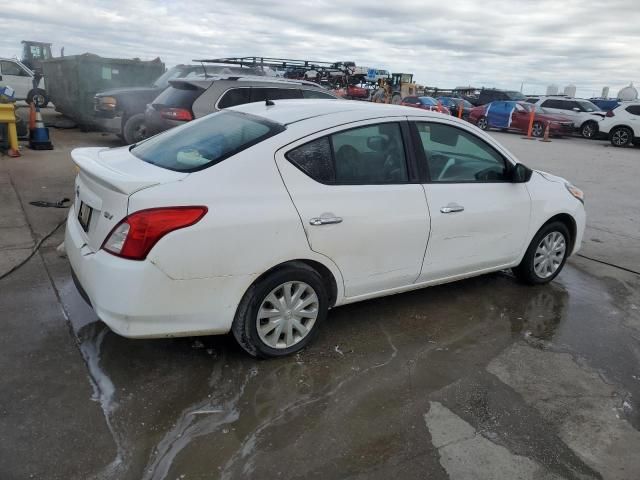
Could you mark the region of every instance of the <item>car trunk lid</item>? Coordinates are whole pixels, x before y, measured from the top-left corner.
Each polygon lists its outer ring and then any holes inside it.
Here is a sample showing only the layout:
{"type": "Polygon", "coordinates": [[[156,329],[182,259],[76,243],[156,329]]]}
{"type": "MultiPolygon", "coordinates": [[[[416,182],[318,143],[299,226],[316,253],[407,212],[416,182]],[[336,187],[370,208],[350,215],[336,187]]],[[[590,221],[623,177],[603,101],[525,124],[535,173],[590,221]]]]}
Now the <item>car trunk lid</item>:
{"type": "Polygon", "coordinates": [[[75,186],[74,216],[79,223],[86,243],[93,252],[98,250],[113,227],[128,214],[128,201],[130,196],[138,191],[158,185],[183,179],[189,174],[164,169],[143,161],[131,154],[126,147],[114,149],[93,147],[75,149],[70,153],[79,170],[75,186]]]}

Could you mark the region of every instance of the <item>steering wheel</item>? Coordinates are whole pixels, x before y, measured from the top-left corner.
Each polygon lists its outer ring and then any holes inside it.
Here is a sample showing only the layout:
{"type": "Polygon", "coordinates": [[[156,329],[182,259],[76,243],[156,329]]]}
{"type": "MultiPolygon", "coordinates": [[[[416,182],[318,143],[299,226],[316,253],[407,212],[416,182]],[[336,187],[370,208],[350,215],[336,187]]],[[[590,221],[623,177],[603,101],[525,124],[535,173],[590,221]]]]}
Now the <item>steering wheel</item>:
{"type": "Polygon", "coordinates": [[[496,171],[494,167],[490,167],[476,173],[474,176],[477,180],[481,181],[498,180],[503,179],[499,172],[496,171]]]}
{"type": "Polygon", "coordinates": [[[454,159],[443,154],[434,154],[429,157],[429,162],[438,162],[438,165],[442,165],[440,172],[441,173],[437,176],[437,180],[443,180],[448,169],[455,164],[455,159],[454,159]]]}

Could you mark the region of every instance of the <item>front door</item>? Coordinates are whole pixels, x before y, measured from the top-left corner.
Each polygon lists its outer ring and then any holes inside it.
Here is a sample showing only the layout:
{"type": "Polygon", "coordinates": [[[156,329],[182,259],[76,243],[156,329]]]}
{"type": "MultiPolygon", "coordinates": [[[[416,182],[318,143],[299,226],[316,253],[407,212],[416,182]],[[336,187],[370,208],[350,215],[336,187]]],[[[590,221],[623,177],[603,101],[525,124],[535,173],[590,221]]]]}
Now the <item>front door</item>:
{"type": "Polygon", "coordinates": [[[0,63],[0,74],[2,78],[0,81],[0,85],[12,87],[15,91],[15,95],[16,99],[26,99],[29,92],[32,88],[32,78],[18,63],[8,60],[2,60],[0,63]]]}
{"type": "Polygon", "coordinates": [[[423,187],[412,177],[405,152],[406,122],[391,121],[335,130],[330,134],[312,137],[276,153],[276,162],[287,189],[299,214],[311,249],[329,258],[338,266],[344,279],[345,296],[354,297],[412,284],[418,278],[429,232],[429,217],[423,187]]]}
{"type": "Polygon", "coordinates": [[[494,147],[468,130],[448,124],[432,122],[416,122],[415,126],[420,140],[422,161],[426,161],[430,180],[424,186],[431,214],[431,233],[419,281],[431,281],[503,266],[510,264],[518,258],[527,242],[530,214],[530,198],[525,184],[510,182],[511,164],[494,147]]]}

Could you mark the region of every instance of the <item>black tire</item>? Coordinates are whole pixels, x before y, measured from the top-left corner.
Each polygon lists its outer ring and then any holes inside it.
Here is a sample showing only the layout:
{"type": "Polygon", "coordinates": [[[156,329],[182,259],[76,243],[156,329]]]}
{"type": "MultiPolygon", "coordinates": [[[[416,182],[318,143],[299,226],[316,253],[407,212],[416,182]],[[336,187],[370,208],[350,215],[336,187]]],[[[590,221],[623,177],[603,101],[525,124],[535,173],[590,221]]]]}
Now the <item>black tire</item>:
{"type": "Polygon", "coordinates": [[[265,358],[286,356],[296,352],[305,347],[316,335],[320,326],[326,317],[329,305],[329,300],[326,287],[320,274],[312,268],[303,263],[296,262],[279,269],[254,283],[246,292],[238,307],[231,330],[234,336],[240,345],[246,352],[255,357],[265,358]],[[263,341],[258,334],[258,310],[269,294],[280,286],[288,282],[303,282],[313,289],[318,299],[317,316],[308,333],[290,347],[273,348],[263,341]]]}
{"type": "Polygon", "coordinates": [[[477,126],[482,130],[488,130],[489,127],[487,119],[485,116],[481,116],[476,123],[477,126]]]}
{"type": "Polygon", "coordinates": [[[598,126],[597,122],[593,121],[588,121],[583,123],[580,129],[580,132],[583,138],[589,139],[593,139],[597,136],[598,132],[598,126]]]}
{"type": "Polygon", "coordinates": [[[147,132],[145,124],[145,117],[144,113],[140,113],[127,118],[122,128],[122,137],[126,144],[131,145],[147,138],[147,132]]]}
{"type": "Polygon", "coordinates": [[[570,252],[571,244],[571,240],[569,231],[566,225],[561,222],[553,222],[543,226],[536,234],[532,240],[520,264],[512,270],[514,274],[521,282],[531,285],[538,285],[548,283],[554,279],[562,270],[570,252]],[[555,232],[561,234],[564,238],[565,249],[563,258],[554,272],[548,276],[544,277],[540,276],[535,270],[534,265],[536,258],[536,250],[541,243],[546,237],[555,232]]]}
{"type": "Polygon", "coordinates": [[[543,137],[544,133],[545,127],[542,122],[537,121],[533,123],[532,128],[532,135],[539,138],[543,137]]]}
{"type": "Polygon", "coordinates": [[[616,127],[611,130],[609,138],[612,145],[618,147],[624,147],[629,146],[632,142],[633,137],[633,133],[631,129],[627,127],[616,127]]]}
{"type": "Polygon", "coordinates": [[[27,98],[27,103],[30,104],[36,100],[39,107],[44,108],[48,106],[49,100],[45,90],[39,88],[33,89],[28,93],[27,98]]]}

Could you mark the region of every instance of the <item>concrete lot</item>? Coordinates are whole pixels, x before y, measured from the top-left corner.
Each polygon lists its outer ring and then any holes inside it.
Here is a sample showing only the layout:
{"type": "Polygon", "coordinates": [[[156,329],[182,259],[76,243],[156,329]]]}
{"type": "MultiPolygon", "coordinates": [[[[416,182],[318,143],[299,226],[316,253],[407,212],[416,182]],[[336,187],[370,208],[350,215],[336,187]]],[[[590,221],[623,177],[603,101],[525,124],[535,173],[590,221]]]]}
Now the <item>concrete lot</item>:
{"type": "MultiPolygon", "coordinates": [[[[85,479],[349,478],[358,479],[640,479],[640,276],[581,257],[573,257],[559,277],[547,287],[524,287],[503,273],[334,309],[312,346],[294,357],[271,361],[256,361],[245,355],[229,336],[159,340],[129,340],[115,335],[97,319],[75,290],[66,261],[54,251],[63,238],[62,227],[26,265],[0,283],[0,479],[85,479]]],[[[588,227],[582,254],[640,272],[640,199],[636,186],[640,162],[640,149],[614,149],[603,142],[555,138],[552,143],[530,142],[515,134],[494,134],[527,165],[568,177],[586,192],[588,227]]],[[[71,198],[74,170],[67,152],[79,145],[118,145],[116,137],[70,130],[53,130],[54,152],[23,151],[23,158],[0,157],[0,274],[26,256],[35,243],[64,219],[67,210],[32,207],[29,201],[71,198]]]]}

